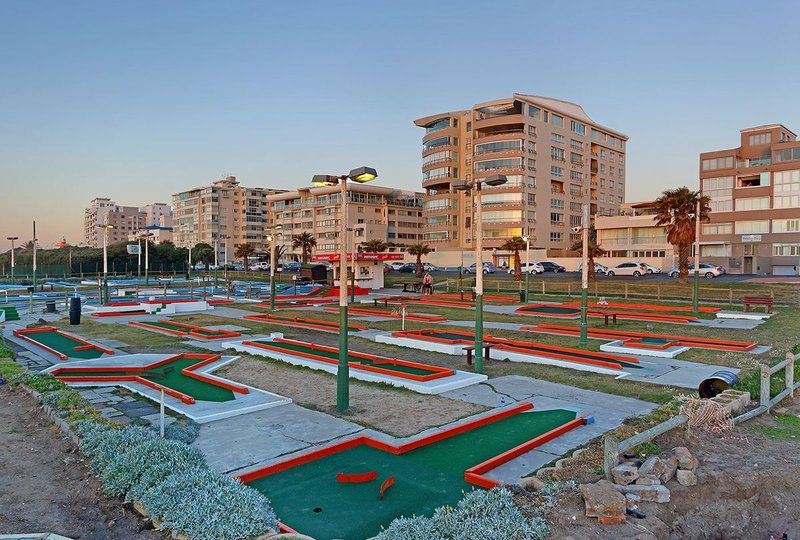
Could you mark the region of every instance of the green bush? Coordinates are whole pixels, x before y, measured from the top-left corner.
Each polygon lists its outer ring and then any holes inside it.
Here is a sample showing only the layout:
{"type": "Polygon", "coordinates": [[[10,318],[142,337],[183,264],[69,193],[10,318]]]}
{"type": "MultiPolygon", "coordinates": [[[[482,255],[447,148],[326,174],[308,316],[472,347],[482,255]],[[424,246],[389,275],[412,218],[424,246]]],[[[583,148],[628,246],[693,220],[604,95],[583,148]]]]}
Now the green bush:
{"type": "Polygon", "coordinates": [[[182,442],[186,444],[190,444],[196,440],[199,435],[200,427],[197,423],[189,419],[185,420],[181,419],[165,427],[165,437],[169,439],[182,442]]]}
{"type": "Polygon", "coordinates": [[[12,360],[0,360],[0,376],[10,381],[11,382],[15,378],[26,373],[22,367],[12,360]]]}
{"type": "Polygon", "coordinates": [[[32,376],[25,381],[25,384],[32,389],[41,394],[62,390],[68,390],[68,386],[66,384],[49,374],[39,373],[32,376]]]}
{"type": "MultiPolygon", "coordinates": [[[[742,391],[748,391],[751,395],[751,399],[756,400],[760,399],[760,382],[761,378],[759,369],[755,369],[740,377],[740,381],[736,384],[734,388],[742,391]]],[[[773,398],[785,389],[785,370],[781,369],[772,375],[770,379],[770,398],[773,398]]],[[[795,362],[794,373],[794,381],[800,380],[800,362],[795,362]]],[[[792,354],[800,354],[800,343],[793,347],[792,354]]],[[[773,365],[782,360],[775,360],[769,363],[773,365]]]]}
{"type": "MultiPolygon", "coordinates": [[[[9,358],[13,359],[15,357],[15,353],[9,348],[5,345],[1,343],[0,344],[0,358],[9,358]]],[[[2,374],[1,372],[0,375],[2,374]]]]}

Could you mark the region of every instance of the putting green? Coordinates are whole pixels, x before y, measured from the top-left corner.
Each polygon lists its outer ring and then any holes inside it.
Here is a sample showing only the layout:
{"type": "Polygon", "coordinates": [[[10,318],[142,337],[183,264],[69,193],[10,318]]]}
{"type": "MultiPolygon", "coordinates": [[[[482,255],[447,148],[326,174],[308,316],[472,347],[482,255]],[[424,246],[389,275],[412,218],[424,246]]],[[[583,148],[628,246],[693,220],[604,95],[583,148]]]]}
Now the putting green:
{"type": "MultiPolygon", "coordinates": [[[[359,364],[378,367],[382,369],[410,374],[423,376],[437,373],[437,371],[411,366],[399,365],[384,363],[376,364],[371,360],[351,355],[348,355],[348,362],[358,363],[359,364]]],[[[255,341],[255,343],[260,343],[285,350],[290,353],[293,352],[301,352],[320,356],[338,361],[339,355],[338,351],[330,351],[313,348],[293,343],[289,343],[278,341],[255,341]]]]}
{"type": "MultiPolygon", "coordinates": [[[[269,314],[269,317],[261,320],[263,322],[267,323],[272,322],[294,324],[304,324],[324,326],[329,326],[333,330],[338,332],[339,328],[339,322],[334,321],[316,320],[308,320],[301,318],[295,318],[278,316],[269,314]]],[[[348,325],[348,332],[362,331],[365,328],[352,325],[348,325]]]]}
{"type": "Polygon", "coordinates": [[[533,313],[542,313],[566,315],[579,315],[581,310],[574,308],[553,306],[541,305],[537,306],[527,306],[523,307],[518,311],[533,313]]]}
{"type": "MultiPolygon", "coordinates": [[[[137,367],[131,367],[129,371],[115,374],[135,375],[172,389],[202,401],[221,402],[234,400],[234,393],[229,389],[207,382],[189,377],[181,373],[183,369],[204,361],[204,359],[190,358],[178,358],[170,362],[152,369],[148,369],[143,373],[136,373],[137,367]]],[[[100,371],[94,372],[71,372],[67,366],[60,371],[58,378],[68,381],[72,377],[113,377],[115,373],[104,372],[100,371]]]]}
{"type": "Polygon", "coordinates": [[[453,505],[468,491],[476,487],[464,481],[464,474],[467,469],[577,418],[575,412],[562,409],[538,412],[523,412],[399,455],[392,454],[364,445],[358,446],[252,481],[248,485],[262,492],[270,498],[279,519],[299,532],[321,540],[340,538],[346,540],[362,540],[373,536],[398,516],[430,515],[437,506],[453,505]],[[363,483],[338,483],[336,478],[337,473],[361,473],[376,470],[378,479],[363,483]],[[395,482],[382,499],[378,499],[379,486],[390,476],[394,476],[395,482]]]}
{"type": "Polygon", "coordinates": [[[74,339],[67,335],[54,331],[42,331],[44,332],[26,333],[25,337],[61,353],[69,357],[83,359],[93,359],[100,358],[104,353],[100,350],[94,348],[90,348],[81,350],[75,350],[76,347],[83,347],[87,345],[80,341],[74,339]]]}
{"type": "Polygon", "coordinates": [[[157,321],[149,321],[145,324],[153,326],[183,333],[183,334],[188,335],[192,332],[208,336],[215,337],[219,335],[219,331],[199,327],[193,328],[189,328],[167,322],[157,321]]]}

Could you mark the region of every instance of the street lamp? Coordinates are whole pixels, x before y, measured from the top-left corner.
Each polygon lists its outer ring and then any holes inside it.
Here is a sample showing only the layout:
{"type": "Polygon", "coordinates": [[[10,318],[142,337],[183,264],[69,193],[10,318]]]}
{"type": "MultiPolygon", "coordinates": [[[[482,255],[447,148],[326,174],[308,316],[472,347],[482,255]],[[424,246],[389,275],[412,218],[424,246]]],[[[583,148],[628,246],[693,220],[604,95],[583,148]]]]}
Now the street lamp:
{"type": "Polygon", "coordinates": [[[527,234],[526,236],[522,237],[526,244],[526,261],[525,284],[525,289],[524,300],[526,304],[529,300],[529,280],[531,268],[530,267],[530,238],[527,234]]]}
{"type": "Polygon", "coordinates": [[[97,225],[96,227],[103,230],[103,293],[104,299],[102,303],[108,302],[108,283],[107,274],[108,266],[107,253],[108,231],[115,228],[115,226],[110,224],[103,225],[97,225]]]}
{"type": "Polygon", "coordinates": [[[579,342],[579,346],[585,349],[588,345],[588,276],[589,230],[590,226],[589,222],[590,204],[584,204],[583,208],[582,227],[582,278],[581,301],[580,335],[579,342]]]}
{"type": "Polygon", "coordinates": [[[341,185],[340,256],[339,287],[340,327],[339,342],[339,360],[337,374],[337,406],[340,411],[346,411],[349,407],[349,376],[348,353],[348,321],[347,276],[347,249],[346,245],[347,233],[347,180],[364,183],[374,180],[377,176],[376,169],[368,167],[360,167],[350,171],[347,175],[336,176],[332,175],[314,175],[311,182],[316,186],[332,186],[341,185]]]}
{"type": "Polygon", "coordinates": [[[270,243],[270,311],[275,311],[275,296],[276,292],[275,275],[275,269],[277,265],[276,258],[276,246],[277,236],[276,231],[281,230],[283,225],[277,223],[272,229],[272,233],[267,235],[267,239],[270,243]]]}
{"type": "Polygon", "coordinates": [[[15,277],[14,275],[15,269],[15,249],[14,242],[20,238],[15,236],[14,236],[10,236],[6,238],[11,242],[11,281],[13,285],[15,277]]]}
{"type": "Polygon", "coordinates": [[[694,217],[695,221],[695,234],[694,257],[694,269],[693,292],[693,312],[698,315],[699,309],[699,282],[700,270],[699,266],[700,256],[700,229],[701,207],[701,202],[699,198],[697,199],[695,213],[694,217]]]}
{"type": "Polygon", "coordinates": [[[475,373],[483,373],[483,290],[482,225],[481,184],[495,187],[505,184],[507,180],[507,176],[499,174],[473,180],[466,180],[453,182],[453,189],[461,191],[475,191],[475,209],[474,213],[475,231],[476,284],[475,289],[476,302],[475,307],[476,312],[475,329],[475,373]]]}

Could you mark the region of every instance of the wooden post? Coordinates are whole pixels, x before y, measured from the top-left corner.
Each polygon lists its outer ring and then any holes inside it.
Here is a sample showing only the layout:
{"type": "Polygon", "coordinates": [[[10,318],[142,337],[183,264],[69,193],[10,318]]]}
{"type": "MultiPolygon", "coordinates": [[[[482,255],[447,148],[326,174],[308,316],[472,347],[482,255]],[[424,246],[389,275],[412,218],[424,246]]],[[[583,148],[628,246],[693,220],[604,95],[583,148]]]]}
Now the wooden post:
{"type": "Polygon", "coordinates": [[[657,300],[661,301],[661,287],[660,283],[657,283],[657,300]]]}
{"type": "Polygon", "coordinates": [[[542,295],[545,295],[546,293],[545,279],[544,281],[543,279],[541,283],[542,285],[542,295]]]}
{"type": "Polygon", "coordinates": [[[729,288],[729,305],[733,305],[733,289],[731,288],[729,288]]]}
{"type": "Polygon", "coordinates": [[[570,297],[571,297],[571,282],[567,282],[567,296],[570,297]]]}
{"type": "Polygon", "coordinates": [[[606,436],[604,443],[604,471],[606,479],[610,481],[612,480],[611,473],[611,469],[615,467],[619,464],[619,440],[612,436],[606,436]]]}
{"type": "Polygon", "coordinates": [[[765,365],[761,365],[760,390],[760,406],[768,412],[770,408],[769,404],[770,400],[770,371],[769,367],[765,365]]]}
{"type": "Polygon", "coordinates": [[[795,358],[792,353],[787,353],[786,357],[788,362],[785,368],[785,380],[786,388],[789,392],[789,397],[793,399],[794,375],[794,366],[795,358]]]}
{"type": "Polygon", "coordinates": [[[628,284],[626,281],[624,289],[624,295],[625,299],[628,299],[628,284]]]}

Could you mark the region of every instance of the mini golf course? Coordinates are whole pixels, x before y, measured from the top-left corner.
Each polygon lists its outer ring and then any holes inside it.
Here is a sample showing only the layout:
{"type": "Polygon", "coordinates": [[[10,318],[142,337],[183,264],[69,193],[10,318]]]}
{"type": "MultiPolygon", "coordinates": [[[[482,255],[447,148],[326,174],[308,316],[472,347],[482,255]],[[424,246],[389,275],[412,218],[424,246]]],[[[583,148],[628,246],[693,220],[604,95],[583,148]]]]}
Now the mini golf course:
{"type": "MultiPolygon", "coordinates": [[[[589,328],[587,334],[589,338],[612,341],[617,340],[621,341],[624,346],[645,349],[665,349],[672,346],[678,346],[727,351],[748,351],[758,346],[757,342],[724,340],[696,337],[655,334],[614,330],[601,328],[589,328]]],[[[546,324],[540,324],[535,326],[522,326],[522,330],[540,333],[580,336],[580,327],[546,324]]]]}
{"type": "Polygon", "coordinates": [[[396,446],[364,436],[325,447],[240,475],[240,480],[269,496],[285,531],[294,530],[321,540],[333,539],[362,540],[373,536],[397,516],[430,515],[436,507],[457,502],[465,491],[477,487],[490,488],[499,484],[484,475],[493,469],[585,423],[575,412],[561,409],[530,413],[531,403],[520,403],[489,415],[396,446]]]}
{"type": "Polygon", "coordinates": [[[179,354],[160,361],[142,366],[124,366],[120,365],[101,367],[60,367],[50,372],[54,376],[65,382],[95,382],[107,385],[125,381],[136,382],[157,390],[164,390],[165,394],[181,400],[185,404],[193,404],[197,401],[223,402],[235,399],[234,392],[248,395],[249,389],[245,386],[220,380],[194,371],[199,368],[220,359],[219,354],[179,354]]]}
{"type": "MultiPolygon", "coordinates": [[[[483,340],[485,345],[491,345],[491,352],[487,357],[501,358],[513,361],[527,361],[524,356],[543,358],[563,367],[596,367],[606,371],[620,371],[624,368],[640,369],[637,359],[612,354],[574,349],[525,341],[507,339],[484,335],[483,340]]],[[[449,346],[438,351],[450,354],[462,354],[464,346],[474,346],[474,336],[473,332],[449,330],[427,329],[395,332],[388,336],[377,336],[377,340],[402,346],[408,346],[430,351],[435,344],[441,344],[449,346]]]]}
{"type": "Polygon", "coordinates": [[[165,320],[158,320],[149,322],[129,321],[128,324],[173,335],[185,336],[203,339],[215,339],[232,338],[241,336],[241,333],[225,330],[216,330],[194,325],[165,320]]]}
{"type": "MultiPolygon", "coordinates": [[[[347,311],[351,315],[371,317],[378,317],[396,319],[402,319],[402,313],[394,311],[389,311],[377,309],[354,307],[350,306],[347,311]]],[[[405,316],[406,320],[422,322],[439,322],[447,320],[443,316],[428,314],[406,312],[405,316]]],[[[329,312],[339,312],[339,307],[327,307],[323,309],[329,312]]]]}
{"type": "Polygon", "coordinates": [[[61,360],[67,360],[68,358],[89,359],[99,358],[105,354],[113,355],[114,351],[90,342],[79,337],[62,331],[54,327],[40,327],[19,329],[12,331],[14,336],[31,343],[55,355],[61,360]]]}
{"type": "Polygon", "coordinates": [[[16,306],[1,306],[0,311],[4,312],[5,316],[4,320],[7,322],[20,320],[20,319],[16,306]]]}
{"type": "MultiPolygon", "coordinates": [[[[334,333],[339,333],[339,322],[323,320],[290,316],[279,316],[265,313],[256,315],[247,315],[243,316],[244,319],[256,321],[265,323],[311,329],[334,333]]],[[[367,330],[368,327],[360,325],[348,324],[348,332],[367,330]]]]}
{"type": "MultiPolygon", "coordinates": [[[[594,307],[587,310],[587,315],[591,317],[603,317],[615,315],[617,319],[686,324],[699,321],[698,317],[687,315],[662,314],[650,311],[646,312],[630,311],[623,309],[608,308],[604,306],[600,308],[594,307]]],[[[580,306],[576,303],[563,303],[561,304],[533,304],[522,306],[515,311],[520,314],[547,317],[556,317],[572,319],[580,318],[580,306]]]]}

